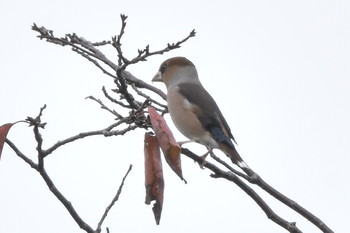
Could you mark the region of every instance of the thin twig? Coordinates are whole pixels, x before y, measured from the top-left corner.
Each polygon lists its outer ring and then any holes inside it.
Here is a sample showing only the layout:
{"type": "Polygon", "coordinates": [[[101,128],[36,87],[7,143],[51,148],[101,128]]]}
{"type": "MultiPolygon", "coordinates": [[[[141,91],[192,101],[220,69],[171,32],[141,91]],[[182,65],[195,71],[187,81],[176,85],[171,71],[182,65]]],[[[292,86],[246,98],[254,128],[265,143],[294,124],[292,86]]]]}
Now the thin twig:
{"type": "MultiPolygon", "coordinates": [[[[73,48],[72,49],[73,51],[79,54],[85,58],[89,61],[93,63],[96,66],[105,74],[106,74],[111,77],[115,79],[118,77],[109,72],[104,68],[102,66],[97,60],[92,58],[92,57],[85,53],[77,49],[73,48]]],[[[101,60],[100,58],[99,60],[101,60]]]]}
{"type": "Polygon", "coordinates": [[[128,132],[137,128],[139,127],[136,125],[131,124],[125,128],[121,130],[113,130],[111,129],[123,123],[125,123],[129,121],[129,119],[127,118],[123,118],[123,119],[111,125],[111,126],[101,130],[83,132],[76,135],[57,142],[52,146],[46,150],[45,150],[44,154],[44,158],[50,154],[60,147],[64,145],[83,138],[91,136],[102,135],[106,137],[121,135],[123,135],[128,132]]]}
{"type": "MultiPolygon", "coordinates": [[[[82,38],[77,39],[78,36],[74,34],[74,38],[71,34],[67,34],[66,37],[59,38],[54,36],[53,31],[49,30],[44,27],[39,27],[34,23],[31,30],[37,31],[40,39],[45,39],[49,42],[63,46],[71,46],[72,50],[76,52],[96,65],[100,69],[105,73],[115,79],[117,77],[112,74],[105,69],[95,60],[90,57],[93,57],[102,62],[108,66],[116,72],[120,67],[107,58],[107,57],[90,42],[82,38]],[[88,48],[90,49],[83,49],[88,48]]],[[[134,83],[138,87],[147,89],[157,94],[166,101],[166,95],[159,89],[147,83],[142,80],[137,78],[129,72],[123,69],[121,72],[122,77],[129,82],[134,83]]],[[[162,50],[155,52],[151,52],[154,54],[161,54],[162,50]]],[[[165,48],[163,52],[170,51],[169,48],[165,48]]],[[[170,50],[175,49],[174,47],[170,50]]]]}
{"type": "Polygon", "coordinates": [[[101,108],[105,110],[106,110],[111,113],[115,116],[118,118],[116,119],[121,119],[124,117],[118,113],[114,110],[112,110],[105,105],[101,100],[96,98],[92,96],[88,96],[88,97],[85,98],[87,99],[89,99],[93,100],[99,104],[100,104],[101,108]]]}
{"type": "Polygon", "coordinates": [[[139,89],[133,82],[131,85],[131,86],[136,93],[141,96],[157,105],[163,108],[163,109],[167,109],[167,105],[162,104],[157,101],[153,99],[149,96],[144,93],[140,90],[139,89]]]}
{"type": "Polygon", "coordinates": [[[5,141],[17,155],[19,157],[32,167],[32,168],[36,170],[38,169],[38,165],[26,156],[17,148],[13,142],[6,138],[5,141]]]}
{"type": "Polygon", "coordinates": [[[34,118],[30,117],[27,117],[26,121],[29,122],[29,126],[33,126],[34,137],[37,143],[37,145],[36,149],[38,153],[37,155],[38,159],[38,164],[39,168],[43,166],[43,164],[44,152],[42,148],[43,140],[42,136],[39,130],[39,128],[44,128],[46,124],[41,122],[41,117],[45,108],[46,108],[46,106],[45,104],[42,108],[41,106],[38,116],[34,118]]]}
{"type": "Polygon", "coordinates": [[[160,96],[162,99],[166,100],[166,95],[164,92],[157,88],[147,83],[142,80],[137,78],[134,76],[129,72],[125,70],[122,73],[123,78],[125,78],[128,82],[133,83],[134,83],[136,87],[140,88],[144,88],[149,90],[160,96]]]}
{"type": "Polygon", "coordinates": [[[118,53],[119,60],[119,64],[118,64],[121,68],[123,70],[124,70],[129,62],[127,58],[125,57],[124,56],[121,47],[121,39],[125,32],[125,31],[127,16],[123,14],[120,15],[121,19],[122,25],[118,36],[112,38],[112,44],[116,49],[118,53]],[[123,67],[120,66],[125,66],[123,67]]]}
{"type": "Polygon", "coordinates": [[[109,41],[103,40],[105,41],[97,42],[93,42],[92,45],[95,46],[99,46],[110,45],[112,42],[108,40],[109,41]]]}
{"type": "Polygon", "coordinates": [[[114,205],[118,200],[123,188],[124,184],[125,181],[132,168],[132,165],[130,164],[128,169],[124,177],[123,178],[121,183],[116,194],[109,205],[106,208],[97,226],[96,231],[96,232],[100,232],[101,231],[101,227],[103,223],[109,212],[114,205]]]}
{"type": "Polygon", "coordinates": [[[102,89],[103,93],[107,99],[111,101],[113,103],[115,103],[119,105],[124,108],[129,108],[130,110],[131,106],[129,106],[131,105],[125,104],[121,101],[119,101],[111,97],[106,90],[104,86],[102,89]]]}
{"type": "Polygon", "coordinates": [[[138,56],[133,59],[128,63],[132,64],[135,64],[141,61],[146,61],[148,57],[155,55],[161,55],[174,49],[176,49],[180,48],[182,44],[192,37],[195,37],[196,33],[194,29],[189,33],[189,35],[182,40],[175,43],[168,43],[166,48],[164,49],[152,52],[149,51],[149,45],[147,45],[145,49],[141,50],[138,50],[138,56]]]}

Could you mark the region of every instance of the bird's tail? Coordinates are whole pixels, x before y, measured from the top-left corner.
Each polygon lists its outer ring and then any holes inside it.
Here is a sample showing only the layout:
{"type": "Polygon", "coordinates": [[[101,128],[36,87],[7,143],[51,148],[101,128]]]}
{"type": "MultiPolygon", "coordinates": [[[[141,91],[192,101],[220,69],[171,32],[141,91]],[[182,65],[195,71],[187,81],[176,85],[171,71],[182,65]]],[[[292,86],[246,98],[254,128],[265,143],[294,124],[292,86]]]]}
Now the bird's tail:
{"type": "Polygon", "coordinates": [[[237,151],[235,147],[230,145],[222,144],[220,147],[221,150],[230,158],[232,162],[238,166],[249,175],[250,175],[251,171],[250,173],[251,170],[247,164],[246,164],[237,151]]]}

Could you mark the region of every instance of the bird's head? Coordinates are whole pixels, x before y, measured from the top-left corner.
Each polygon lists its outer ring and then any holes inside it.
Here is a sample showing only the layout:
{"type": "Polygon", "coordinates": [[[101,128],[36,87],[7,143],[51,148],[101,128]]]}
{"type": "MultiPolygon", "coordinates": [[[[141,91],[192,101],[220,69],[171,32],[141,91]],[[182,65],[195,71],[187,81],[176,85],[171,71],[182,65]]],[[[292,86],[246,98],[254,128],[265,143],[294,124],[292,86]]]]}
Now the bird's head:
{"type": "Polygon", "coordinates": [[[168,59],[162,63],[158,71],[152,80],[152,81],[159,82],[164,82],[167,88],[169,88],[177,85],[183,83],[195,83],[199,82],[197,71],[194,65],[191,61],[184,57],[175,57],[168,59]]]}

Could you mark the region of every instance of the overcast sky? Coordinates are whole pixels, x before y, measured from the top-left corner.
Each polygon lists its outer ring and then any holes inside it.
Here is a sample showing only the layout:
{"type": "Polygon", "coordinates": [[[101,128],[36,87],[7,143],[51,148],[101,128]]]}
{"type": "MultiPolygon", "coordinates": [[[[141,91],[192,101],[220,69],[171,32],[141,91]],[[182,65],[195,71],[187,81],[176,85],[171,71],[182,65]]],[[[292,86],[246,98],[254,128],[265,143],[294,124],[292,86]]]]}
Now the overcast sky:
{"type": "MultiPolygon", "coordinates": [[[[43,119],[48,125],[42,133],[45,147],[83,131],[102,129],[113,122],[113,116],[85,97],[91,95],[102,98],[101,87],[113,88],[113,82],[93,65],[68,49],[40,41],[30,29],[33,22],[53,30],[59,36],[74,32],[92,41],[107,40],[119,32],[121,12],[129,16],[123,44],[125,55],[131,58],[148,43],[154,49],[161,49],[169,42],[175,42],[185,37],[192,29],[196,29],[197,36],[184,44],[182,48],[167,54],[150,58],[148,62],[131,66],[129,72],[149,83],[163,60],[173,56],[185,56],[196,65],[201,81],[217,102],[230,126],[239,145],[238,149],[245,161],[269,183],[319,217],[336,232],[349,232],[350,206],[350,151],[349,147],[350,129],[350,1],[206,1],[103,1],[80,0],[42,1],[2,0],[0,22],[1,27],[0,46],[0,102],[1,106],[0,125],[37,115],[40,107],[47,104],[43,119]]],[[[183,157],[183,173],[189,184],[184,185],[163,162],[166,182],[165,198],[160,226],[156,226],[151,207],[144,204],[143,130],[137,130],[122,137],[105,138],[94,137],[71,144],[58,150],[47,159],[47,171],[62,192],[73,204],[82,218],[94,228],[107,205],[114,195],[130,163],[134,166],[126,182],[120,199],[107,217],[104,227],[109,227],[111,233],[160,232],[217,232],[215,233],[287,232],[269,220],[258,206],[236,186],[223,180],[210,178],[209,170],[203,170],[187,157],[183,157]]],[[[82,232],[59,201],[52,195],[38,174],[19,158],[6,144],[0,163],[0,233],[43,233],[82,232]]],[[[24,153],[35,159],[35,142],[30,128],[22,123],[12,128],[8,136],[24,153]]],[[[257,189],[277,213],[289,221],[295,221],[304,232],[320,232],[301,217],[257,189]]],[[[204,148],[190,144],[185,145],[199,154],[205,152],[204,148]]],[[[116,59],[116,52],[111,48],[106,50],[111,59],[116,59]]],[[[178,141],[184,139],[170,123],[178,141]]],[[[165,89],[164,85],[156,83],[157,87],[165,89]]]]}

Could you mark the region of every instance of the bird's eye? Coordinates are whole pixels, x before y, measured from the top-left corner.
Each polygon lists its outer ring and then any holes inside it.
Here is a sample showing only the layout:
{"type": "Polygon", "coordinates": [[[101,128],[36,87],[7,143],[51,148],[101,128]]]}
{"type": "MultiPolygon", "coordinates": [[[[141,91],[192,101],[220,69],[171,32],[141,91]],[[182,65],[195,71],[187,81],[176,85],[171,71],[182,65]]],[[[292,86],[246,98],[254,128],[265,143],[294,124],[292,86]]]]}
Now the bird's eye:
{"type": "Polygon", "coordinates": [[[164,72],[167,67],[167,63],[163,63],[165,64],[162,64],[159,71],[162,73],[164,73],[164,72]]]}

